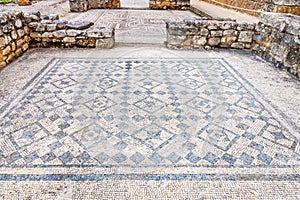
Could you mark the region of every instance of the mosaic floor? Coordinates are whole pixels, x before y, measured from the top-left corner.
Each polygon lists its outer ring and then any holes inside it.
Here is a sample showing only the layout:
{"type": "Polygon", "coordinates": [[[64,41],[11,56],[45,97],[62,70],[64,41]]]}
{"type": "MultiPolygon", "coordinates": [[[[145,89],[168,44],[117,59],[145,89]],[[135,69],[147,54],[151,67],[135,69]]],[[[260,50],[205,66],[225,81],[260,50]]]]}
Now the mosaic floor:
{"type": "Polygon", "coordinates": [[[223,180],[300,181],[299,171],[300,155],[299,133],[290,126],[288,120],[282,118],[272,106],[230,65],[223,58],[189,59],[62,59],[53,59],[36,75],[13,100],[1,108],[0,123],[0,181],[57,181],[61,180],[84,181],[109,180],[223,180]]]}

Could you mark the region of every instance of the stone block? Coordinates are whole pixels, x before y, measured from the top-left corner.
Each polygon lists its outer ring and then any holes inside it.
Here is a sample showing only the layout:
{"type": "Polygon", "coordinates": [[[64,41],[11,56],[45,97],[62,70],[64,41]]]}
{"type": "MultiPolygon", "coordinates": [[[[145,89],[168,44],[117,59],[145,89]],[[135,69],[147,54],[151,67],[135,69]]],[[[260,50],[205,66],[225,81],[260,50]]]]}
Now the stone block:
{"type": "Polygon", "coordinates": [[[67,36],[74,37],[75,37],[81,34],[82,32],[83,31],[72,29],[66,31],[67,35],[67,36]]]}
{"type": "Polygon", "coordinates": [[[12,62],[15,58],[15,53],[13,52],[11,52],[10,55],[9,54],[6,60],[7,64],[8,63],[12,62]]]}
{"type": "Polygon", "coordinates": [[[85,21],[76,21],[74,22],[68,22],[66,25],[67,28],[72,29],[81,30],[86,29],[92,26],[93,25],[95,24],[93,22],[85,21]]]}
{"type": "Polygon", "coordinates": [[[238,41],[241,42],[248,42],[248,43],[252,42],[253,35],[253,31],[241,31],[239,35],[238,41]]]}
{"type": "Polygon", "coordinates": [[[194,46],[195,47],[206,46],[204,45],[208,42],[207,41],[206,37],[199,37],[197,36],[193,38],[194,46]]]}
{"type": "Polygon", "coordinates": [[[19,38],[23,37],[25,35],[25,31],[22,29],[18,29],[17,31],[19,38]]]}
{"type": "Polygon", "coordinates": [[[57,29],[57,24],[47,24],[46,27],[47,31],[56,31],[57,29]]]}
{"type": "Polygon", "coordinates": [[[221,40],[220,38],[209,38],[208,41],[208,45],[213,46],[218,46],[220,44],[221,40]]]}
{"type": "Polygon", "coordinates": [[[46,25],[41,23],[38,23],[35,29],[35,31],[40,32],[44,32],[46,29],[46,25]]]}
{"type": "Polygon", "coordinates": [[[221,46],[224,47],[229,47],[236,41],[237,37],[233,36],[228,36],[226,37],[222,37],[221,40],[221,46]]]}
{"type": "Polygon", "coordinates": [[[218,37],[222,36],[222,31],[221,30],[219,31],[211,31],[210,33],[211,37],[218,37]]]}
{"type": "Polygon", "coordinates": [[[22,48],[20,48],[15,51],[15,56],[17,57],[21,56],[23,52],[22,48]]]}
{"type": "Polygon", "coordinates": [[[42,34],[42,38],[53,38],[53,33],[51,32],[45,32],[42,34]]]}
{"type": "Polygon", "coordinates": [[[115,43],[114,39],[112,38],[107,38],[103,39],[97,39],[96,42],[95,47],[98,48],[106,48],[110,49],[113,48],[113,47],[115,43]]]}
{"type": "Polygon", "coordinates": [[[232,30],[224,30],[223,32],[223,36],[237,36],[238,32],[239,31],[234,30],[230,29],[232,30]]]}
{"type": "Polygon", "coordinates": [[[0,49],[4,48],[6,45],[5,38],[4,37],[0,37],[0,49]]]}
{"type": "Polygon", "coordinates": [[[200,31],[200,35],[203,36],[207,36],[209,34],[209,30],[205,28],[201,28],[200,31]]]}
{"type": "Polygon", "coordinates": [[[10,44],[11,48],[11,50],[14,51],[16,50],[16,43],[15,42],[11,42],[11,46],[10,44]]]}
{"type": "Polygon", "coordinates": [[[11,48],[12,47],[8,46],[2,50],[2,55],[4,55],[5,56],[10,54],[11,52],[11,48]]]}
{"type": "Polygon", "coordinates": [[[84,12],[88,10],[88,0],[69,0],[70,11],[73,12],[84,12]]]}
{"type": "Polygon", "coordinates": [[[21,19],[17,19],[15,22],[15,26],[18,28],[22,28],[22,23],[21,19]]]}
{"type": "Polygon", "coordinates": [[[63,38],[67,36],[65,35],[67,35],[65,30],[59,30],[54,32],[53,31],[53,36],[57,38],[63,38]]]}
{"type": "Polygon", "coordinates": [[[30,32],[30,37],[35,40],[37,41],[41,41],[42,35],[40,33],[36,32],[32,32],[31,34],[30,32]]]}
{"type": "Polygon", "coordinates": [[[16,31],[12,31],[11,34],[12,39],[16,40],[18,37],[18,35],[16,31]]]}
{"type": "Polygon", "coordinates": [[[20,39],[16,41],[17,48],[21,48],[25,42],[25,40],[24,39],[20,39]]]}
{"type": "Polygon", "coordinates": [[[0,60],[0,69],[6,66],[7,65],[5,61],[3,61],[1,62],[0,60]]]}
{"type": "Polygon", "coordinates": [[[29,47],[28,43],[25,43],[22,47],[23,51],[26,51],[29,47]]]}
{"type": "Polygon", "coordinates": [[[234,42],[230,47],[237,49],[243,49],[244,48],[244,44],[239,42],[234,42]]]}
{"type": "Polygon", "coordinates": [[[75,37],[65,37],[64,39],[63,37],[63,42],[66,43],[74,43],[74,45],[76,40],[75,37]]]}

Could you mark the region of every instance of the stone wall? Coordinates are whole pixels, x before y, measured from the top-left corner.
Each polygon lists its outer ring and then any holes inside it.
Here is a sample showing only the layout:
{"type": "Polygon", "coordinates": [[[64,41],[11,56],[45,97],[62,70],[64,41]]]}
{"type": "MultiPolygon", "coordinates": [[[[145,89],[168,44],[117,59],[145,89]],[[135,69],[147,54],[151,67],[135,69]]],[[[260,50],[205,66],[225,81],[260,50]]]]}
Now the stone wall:
{"type": "Polygon", "coordinates": [[[120,0],[69,0],[70,10],[72,12],[84,12],[90,9],[95,9],[99,8],[106,9],[111,9],[120,8],[120,0]]]}
{"type": "Polygon", "coordinates": [[[9,13],[3,12],[5,13],[0,13],[0,69],[12,61],[16,58],[22,55],[29,47],[30,38],[29,35],[30,31],[26,23],[24,15],[22,12],[9,13]]]}
{"type": "Polygon", "coordinates": [[[214,47],[227,48],[250,49],[252,44],[255,26],[255,24],[245,23],[238,23],[234,21],[224,21],[210,20],[203,18],[197,19],[186,19],[181,22],[171,22],[167,23],[167,44],[168,48],[181,49],[206,48],[207,49],[214,47]]]}
{"type": "Polygon", "coordinates": [[[300,50],[300,17],[295,15],[274,13],[263,13],[260,18],[260,22],[256,24],[250,23],[238,23],[234,21],[226,20],[222,21],[210,20],[204,18],[194,19],[187,19],[180,22],[169,22],[166,24],[167,28],[167,47],[170,48],[175,49],[222,48],[247,49],[253,50],[256,53],[263,58],[273,63],[278,67],[285,69],[297,77],[300,75],[300,58],[299,54],[300,50]]]}
{"type": "Polygon", "coordinates": [[[190,0],[150,0],[149,3],[150,10],[151,9],[162,9],[167,10],[165,9],[178,10],[182,10],[189,9],[190,7],[190,0]]]}
{"type": "Polygon", "coordinates": [[[211,3],[228,8],[234,9],[239,11],[258,16],[261,12],[259,11],[268,12],[290,13],[296,15],[300,15],[300,1],[298,0],[202,0],[211,3]]]}
{"type": "Polygon", "coordinates": [[[299,77],[300,77],[300,16],[291,15],[287,14],[275,13],[262,13],[261,15],[260,22],[256,25],[254,38],[254,44],[252,49],[259,55],[265,59],[273,63],[278,67],[287,69],[291,73],[299,77]]]}
{"type": "Polygon", "coordinates": [[[0,14],[0,69],[21,55],[30,47],[89,47],[108,48],[112,48],[115,42],[114,37],[114,29],[110,29],[102,27],[94,27],[92,22],[72,22],[61,20],[59,19],[58,15],[41,16],[39,12],[29,14],[25,14],[21,12],[4,12],[0,14]]]}
{"type": "Polygon", "coordinates": [[[43,17],[37,16],[34,18],[29,18],[30,20],[28,26],[31,30],[30,36],[32,40],[30,45],[33,47],[89,47],[108,48],[112,48],[114,45],[114,30],[101,27],[90,27],[94,24],[90,22],[70,22],[63,20],[59,20],[58,15],[52,15],[43,17]]]}

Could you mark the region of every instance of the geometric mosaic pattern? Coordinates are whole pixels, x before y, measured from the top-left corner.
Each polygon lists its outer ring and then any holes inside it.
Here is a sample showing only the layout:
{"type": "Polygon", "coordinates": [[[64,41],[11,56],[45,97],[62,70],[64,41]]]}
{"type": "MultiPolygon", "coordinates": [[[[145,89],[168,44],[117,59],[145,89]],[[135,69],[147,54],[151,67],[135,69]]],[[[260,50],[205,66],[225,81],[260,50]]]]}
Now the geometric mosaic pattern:
{"type": "Polygon", "coordinates": [[[0,115],[0,166],[15,167],[87,166],[110,167],[125,167],[140,168],[153,166],[158,167],[268,167],[283,168],[289,166],[298,167],[300,163],[300,145],[297,131],[284,119],[228,64],[222,59],[210,59],[189,60],[175,59],[117,59],[55,59],[40,72],[9,105],[4,106],[0,115]]]}

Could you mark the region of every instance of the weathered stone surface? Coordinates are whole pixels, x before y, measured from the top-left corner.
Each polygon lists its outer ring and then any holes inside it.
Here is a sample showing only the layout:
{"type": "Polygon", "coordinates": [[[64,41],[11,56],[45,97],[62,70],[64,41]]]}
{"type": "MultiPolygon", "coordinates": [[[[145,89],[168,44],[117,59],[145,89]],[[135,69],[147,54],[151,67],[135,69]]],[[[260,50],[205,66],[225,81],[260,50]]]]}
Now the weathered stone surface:
{"type": "Polygon", "coordinates": [[[22,28],[22,23],[21,19],[17,19],[15,22],[15,26],[18,28],[22,28]]]}
{"type": "Polygon", "coordinates": [[[243,49],[244,48],[244,44],[239,42],[236,42],[232,44],[231,47],[237,49],[243,49]]]}
{"type": "Polygon", "coordinates": [[[211,32],[211,37],[218,37],[222,36],[222,31],[211,31],[210,34],[211,32]]]}
{"type": "Polygon", "coordinates": [[[52,38],[53,37],[53,33],[51,32],[45,32],[42,34],[42,38],[52,38]]]}
{"type": "Polygon", "coordinates": [[[30,37],[31,37],[36,40],[39,41],[40,41],[42,36],[41,33],[36,32],[32,32],[31,34],[30,32],[30,37]]]}
{"type": "Polygon", "coordinates": [[[250,43],[252,42],[253,32],[251,31],[241,31],[239,35],[238,41],[241,42],[246,42],[250,43]]]}
{"type": "Polygon", "coordinates": [[[70,30],[65,31],[67,32],[67,36],[75,37],[81,34],[83,32],[79,30],[70,29],[70,30]]]}
{"type": "Polygon", "coordinates": [[[46,27],[47,31],[53,31],[57,30],[57,24],[47,24],[46,27]]]}
{"type": "Polygon", "coordinates": [[[63,42],[68,43],[75,43],[76,41],[75,37],[65,37],[63,40],[63,42]]]}
{"type": "Polygon", "coordinates": [[[70,11],[73,12],[83,12],[88,10],[88,0],[69,0],[70,11]]]}
{"type": "Polygon", "coordinates": [[[200,33],[200,35],[205,36],[209,34],[209,30],[205,28],[201,28],[200,33]]]}
{"type": "Polygon", "coordinates": [[[66,31],[64,30],[61,30],[53,32],[53,36],[59,38],[67,37],[66,36],[66,31]]]}
{"type": "Polygon", "coordinates": [[[194,37],[193,42],[194,40],[194,47],[200,46],[204,46],[207,42],[207,41],[206,37],[194,37]]]}
{"type": "Polygon", "coordinates": [[[210,46],[216,46],[220,44],[221,40],[220,38],[209,38],[208,43],[210,46]]]}
{"type": "Polygon", "coordinates": [[[22,29],[21,29],[17,30],[17,31],[19,38],[23,37],[25,35],[25,31],[22,29]]]}
{"type": "Polygon", "coordinates": [[[86,29],[90,27],[95,23],[87,21],[83,21],[77,22],[77,21],[75,22],[68,22],[66,25],[67,28],[72,29],[81,30],[86,29]]]}
{"type": "Polygon", "coordinates": [[[0,37],[0,49],[4,48],[6,44],[5,39],[2,37],[0,37]]]}

